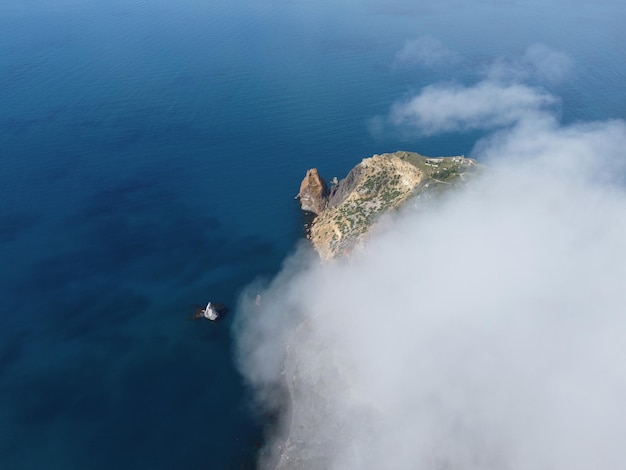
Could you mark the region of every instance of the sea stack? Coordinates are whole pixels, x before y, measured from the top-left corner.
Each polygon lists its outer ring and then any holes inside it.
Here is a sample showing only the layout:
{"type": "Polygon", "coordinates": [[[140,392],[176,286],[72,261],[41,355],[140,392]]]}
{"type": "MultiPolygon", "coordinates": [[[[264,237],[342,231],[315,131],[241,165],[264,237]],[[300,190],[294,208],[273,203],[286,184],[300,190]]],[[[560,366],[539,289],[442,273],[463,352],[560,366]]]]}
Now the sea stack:
{"type": "Polygon", "coordinates": [[[317,215],[321,214],[324,210],[328,201],[329,191],[327,184],[320,176],[316,167],[308,170],[301,184],[297,197],[300,201],[302,210],[311,212],[317,215]]]}

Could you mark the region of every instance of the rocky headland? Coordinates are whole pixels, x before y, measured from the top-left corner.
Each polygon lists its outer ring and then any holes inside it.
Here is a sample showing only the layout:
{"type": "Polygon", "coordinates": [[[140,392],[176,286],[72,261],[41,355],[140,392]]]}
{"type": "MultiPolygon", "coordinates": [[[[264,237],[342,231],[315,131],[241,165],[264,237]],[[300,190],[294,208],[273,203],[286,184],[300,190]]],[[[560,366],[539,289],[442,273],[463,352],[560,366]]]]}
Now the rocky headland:
{"type": "MultiPolygon", "coordinates": [[[[330,187],[321,177],[317,169],[309,169],[300,187],[298,196],[303,210],[315,216],[307,234],[322,259],[329,260],[345,256],[364,243],[368,235],[384,213],[395,210],[414,198],[429,198],[449,189],[460,186],[477,174],[479,166],[475,160],[460,156],[431,158],[415,153],[400,151],[365,158],[351,170],[345,178],[338,182],[334,179],[330,187]]],[[[340,389],[351,389],[350,375],[336,359],[333,344],[320,344],[320,338],[313,334],[310,320],[305,320],[293,332],[288,342],[282,373],[288,401],[282,430],[284,434],[277,439],[276,446],[265,467],[280,470],[306,470],[330,467],[334,455],[350,442],[349,428],[334,428],[320,434],[311,433],[310,429],[326,429],[326,418],[334,412],[334,397],[329,395],[330,391],[340,389]],[[318,363],[326,365],[323,378],[311,373],[301,363],[302,358],[297,353],[301,351],[316,351],[318,363]]],[[[359,407],[358,416],[364,427],[380,418],[375,414],[365,415],[359,407]]],[[[353,396],[354,404],[358,407],[359,397],[353,396]]],[[[350,419],[350,414],[341,419],[350,419]]]]}
{"type": "Polygon", "coordinates": [[[413,152],[399,151],[365,158],[351,170],[345,178],[329,187],[316,168],[308,170],[300,188],[298,196],[303,210],[316,215],[308,231],[308,237],[321,258],[325,260],[336,258],[349,253],[364,242],[370,229],[377,221],[380,215],[398,208],[409,199],[423,193],[433,194],[459,185],[475,174],[477,166],[476,161],[463,156],[443,157],[427,157],[413,152]]]}

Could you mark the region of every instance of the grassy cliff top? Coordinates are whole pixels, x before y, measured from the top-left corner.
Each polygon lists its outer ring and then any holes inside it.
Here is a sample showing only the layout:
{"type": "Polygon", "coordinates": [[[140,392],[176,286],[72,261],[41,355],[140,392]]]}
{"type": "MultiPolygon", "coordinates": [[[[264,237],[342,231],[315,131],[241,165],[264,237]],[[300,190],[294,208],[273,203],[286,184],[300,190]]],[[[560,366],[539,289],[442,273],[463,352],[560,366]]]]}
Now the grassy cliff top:
{"type": "Polygon", "coordinates": [[[313,245],[323,259],[331,259],[349,253],[364,240],[372,226],[382,214],[396,209],[412,196],[426,192],[436,194],[463,183],[474,175],[477,167],[476,162],[463,156],[445,157],[428,157],[412,152],[399,151],[370,157],[363,160],[351,170],[348,176],[332,187],[326,207],[314,221],[310,231],[310,237],[313,245]]]}

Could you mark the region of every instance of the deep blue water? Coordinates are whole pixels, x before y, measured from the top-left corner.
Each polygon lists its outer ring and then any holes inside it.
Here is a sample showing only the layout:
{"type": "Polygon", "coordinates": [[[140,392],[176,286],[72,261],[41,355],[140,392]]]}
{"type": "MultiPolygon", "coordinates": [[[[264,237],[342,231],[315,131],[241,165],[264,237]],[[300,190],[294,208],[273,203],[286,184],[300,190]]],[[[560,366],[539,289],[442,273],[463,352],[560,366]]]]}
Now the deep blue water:
{"type": "Polygon", "coordinates": [[[0,469],[216,468],[252,468],[264,426],[234,365],[231,326],[236,310],[220,324],[187,321],[195,306],[213,298],[235,307],[238,294],[254,278],[271,276],[300,238],[301,217],[293,198],[306,169],[316,165],[326,176],[342,176],[362,157],[403,148],[430,155],[469,154],[479,133],[406,140],[397,134],[372,136],[367,127],[372,117],[386,114],[393,101],[434,81],[451,80],[468,83],[477,80],[477,71],[498,56],[522,54],[529,45],[540,42],[567,54],[576,62],[570,79],[549,89],[560,98],[563,122],[626,117],[625,11],[620,3],[514,2],[325,1],[238,0],[205,2],[197,0],[4,0],[0,12],[0,469]],[[463,66],[441,70],[392,68],[393,57],[406,40],[427,34],[463,54],[463,66]]]}

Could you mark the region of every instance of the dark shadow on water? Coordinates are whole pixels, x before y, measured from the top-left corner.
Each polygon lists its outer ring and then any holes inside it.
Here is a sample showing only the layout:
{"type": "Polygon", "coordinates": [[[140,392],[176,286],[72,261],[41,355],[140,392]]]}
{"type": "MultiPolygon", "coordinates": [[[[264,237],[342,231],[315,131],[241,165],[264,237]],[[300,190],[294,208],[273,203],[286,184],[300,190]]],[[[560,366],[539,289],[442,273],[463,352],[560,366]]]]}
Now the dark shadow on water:
{"type": "Polygon", "coordinates": [[[75,355],[70,362],[63,362],[25,370],[20,374],[15,374],[14,380],[5,386],[8,396],[13,404],[12,410],[16,422],[26,426],[46,426],[61,417],[83,421],[101,419],[109,413],[109,403],[105,381],[106,377],[106,365],[103,361],[87,355],[75,355]]]}
{"type": "Polygon", "coordinates": [[[218,261],[226,263],[242,259],[252,259],[260,257],[268,257],[272,255],[274,250],[273,245],[260,237],[256,236],[247,236],[242,238],[231,240],[227,250],[218,259],[218,261]]]}
{"type": "Polygon", "coordinates": [[[23,332],[16,332],[11,336],[6,334],[1,337],[0,346],[0,375],[6,373],[7,369],[18,363],[23,356],[26,337],[23,332]]]}
{"type": "Polygon", "coordinates": [[[139,293],[123,287],[117,288],[113,285],[95,286],[86,286],[84,291],[60,297],[53,303],[56,314],[54,320],[48,320],[49,329],[65,340],[74,339],[78,340],[87,338],[107,332],[120,331],[125,324],[134,319],[142,317],[149,309],[150,303],[147,297],[139,293]]]}
{"type": "Polygon", "coordinates": [[[12,214],[0,215],[0,243],[9,243],[14,241],[32,229],[40,223],[42,216],[38,214],[28,213],[10,213],[12,214]]]}
{"type": "Polygon", "coordinates": [[[12,407],[9,423],[15,436],[0,445],[0,458],[19,460],[13,449],[22,447],[25,434],[45,439],[56,428],[65,429],[58,442],[71,443],[76,459],[87,462],[90,469],[120,468],[120,455],[126,468],[240,468],[253,468],[261,429],[247,406],[247,391],[233,363],[231,324],[233,311],[221,323],[187,321],[194,304],[218,299],[233,307],[240,289],[276,258],[276,248],[261,236],[226,232],[220,220],[209,215],[198,216],[172,193],[146,174],[95,191],[65,223],[71,243],[64,251],[52,249],[12,284],[9,304],[23,320],[27,334],[7,334],[0,351],[0,385],[12,407]]]}
{"type": "Polygon", "coordinates": [[[104,217],[114,214],[146,210],[150,210],[151,204],[157,202],[156,199],[166,198],[166,194],[160,194],[159,183],[152,178],[147,178],[135,177],[121,182],[111,187],[106,187],[97,191],[87,200],[82,208],[78,210],[73,220],[77,222],[86,221],[100,217],[104,217]]]}

